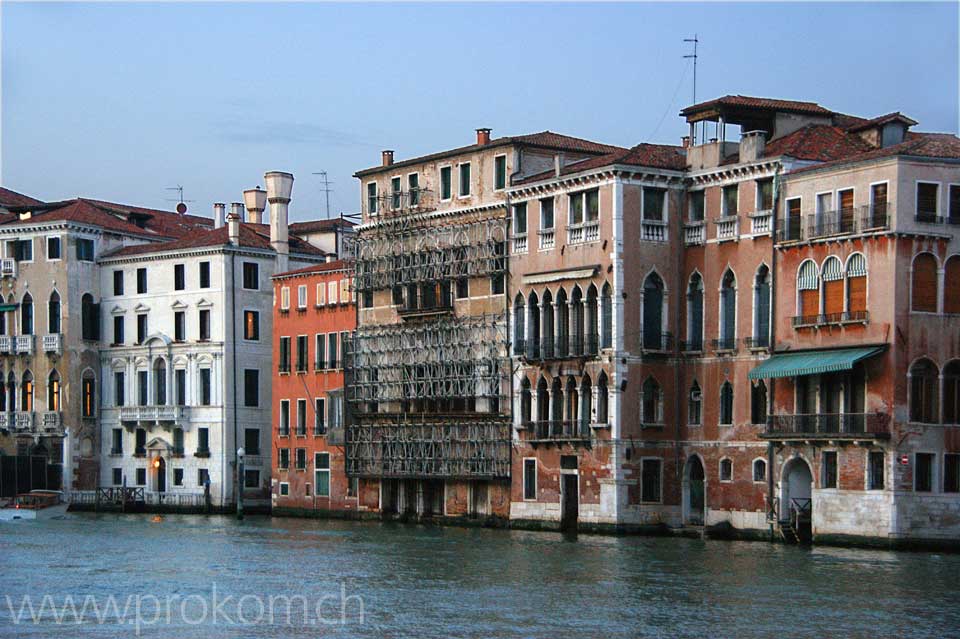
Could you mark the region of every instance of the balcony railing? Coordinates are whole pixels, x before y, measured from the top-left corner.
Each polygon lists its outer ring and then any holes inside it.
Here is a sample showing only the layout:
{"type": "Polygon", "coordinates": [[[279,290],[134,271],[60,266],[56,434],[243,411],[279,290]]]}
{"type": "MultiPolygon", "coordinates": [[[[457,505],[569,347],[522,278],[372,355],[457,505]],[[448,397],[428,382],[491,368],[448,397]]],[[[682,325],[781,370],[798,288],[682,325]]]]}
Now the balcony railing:
{"type": "Polygon", "coordinates": [[[738,341],[737,338],[716,338],[712,340],[712,345],[714,350],[720,352],[735,352],[737,349],[737,345],[738,341]]]}
{"type": "Polygon", "coordinates": [[[856,311],[847,311],[836,313],[795,316],[792,317],[792,326],[795,328],[801,328],[832,325],[853,324],[860,324],[869,322],[869,312],[865,310],[860,310],[856,311]]]}
{"type": "Polygon", "coordinates": [[[0,353],[9,353],[14,352],[14,339],[10,336],[0,336],[0,353]]]}
{"type": "Polygon", "coordinates": [[[880,413],[837,413],[829,414],[811,413],[809,414],[789,414],[773,415],[768,418],[766,433],[767,438],[783,438],[819,436],[826,438],[869,436],[876,438],[890,438],[890,414],[880,413]]]}
{"type": "Polygon", "coordinates": [[[42,345],[44,353],[49,353],[60,354],[62,351],[62,334],[57,333],[53,334],[44,335],[42,341],[42,345]]]}
{"type": "Polygon", "coordinates": [[[703,339],[694,339],[692,340],[684,340],[680,342],[680,350],[684,352],[703,352],[703,339]]]}
{"type": "Polygon", "coordinates": [[[13,429],[18,432],[29,432],[33,430],[34,426],[34,411],[17,411],[13,413],[13,429]]]}
{"type": "Polygon", "coordinates": [[[684,242],[686,246],[701,245],[705,243],[705,224],[701,221],[699,222],[693,222],[689,223],[684,226],[684,242]]]}
{"type": "Polygon", "coordinates": [[[12,258],[4,258],[0,260],[0,274],[3,277],[17,278],[17,261],[12,258]]]}
{"type": "Polygon", "coordinates": [[[19,335],[15,337],[14,349],[17,354],[33,354],[34,350],[34,335],[19,335]]]}
{"type": "Polygon", "coordinates": [[[759,336],[747,337],[744,341],[747,348],[750,349],[760,349],[769,348],[770,342],[768,335],[761,335],[759,336]]]}
{"type": "Polygon", "coordinates": [[[578,224],[572,224],[568,226],[568,244],[574,244],[595,241],[599,239],[599,221],[590,221],[578,224]]]}
{"type": "Polygon", "coordinates": [[[289,361],[281,361],[278,365],[278,373],[290,373],[290,365],[289,361]]]}
{"type": "Polygon", "coordinates": [[[645,332],[641,327],[641,349],[644,351],[663,352],[673,350],[674,339],[672,333],[668,332],[645,332]]]}
{"type": "Polygon", "coordinates": [[[535,441],[590,440],[590,424],[586,420],[568,421],[551,420],[549,421],[542,421],[530,422],[525,425],[526,430],[531,434],[530,440],[535,441]]]}
{"type": "Polygon", "coordinates": [[[641,220],[641,238],[643,241],[658,242],[667,242],[667,223],[663,221],[653,220],[641,220]]]}
{"type": "Polygon", "coordinates": [[[844,235],[881,231],[889,228],[891,208],[889,204],[875,204],[830,211],[799,217],[795,216],[779,220],[778,241],[797,241],[844,235]]]}
{"type": "Polygon", "coordinates": [[[42,426],[45,431],[57,431],[61,428],[62,422],[62,417],[60,411],[48,411],[43,413],[42,414],[42,426]]]}
{"type": "Polygon", "coordinates": [[[526,253],[528,250],[528,238],[526,233],[521,234],[515,234],[513,237],[513,253],[526,253]]]}
{"type": "Polygon", "coordinates": [[[739,216],[734,216],[730,217],[716,218],[715,222],[717,230],[717,239],[720,241],[730,241],[738,239],[739,235],[739,216]]]}
{"type": "Polygon", "coordinates": [[[120,419],[124,422],[179,422],[184,419],[188,407],[172,405],[147,405],[145,406],[125,406],[120,408],[120,419]]]}
{"type": "Polygon", "coordinates": [[[772,229],[773,210],[761,210],[750,215],[751,223],[751,234],[758,235],[769,234],[772,229]]]}
{"type": "Polygon", "coordinates": [[[453,302],[449,297],[443,296],[441,299],[431,300],[422,300],[418,303],[415,301],[408,301],[396,310],[401,317],[413,317],[423,315],[453,313],[453,302]]]}
{"type": "Polygon", "coordinates": [[[541,250],[552,249],[555,245],[555,229],[543,229],[538,231],[539,239],[539,247],[541,250]]]}

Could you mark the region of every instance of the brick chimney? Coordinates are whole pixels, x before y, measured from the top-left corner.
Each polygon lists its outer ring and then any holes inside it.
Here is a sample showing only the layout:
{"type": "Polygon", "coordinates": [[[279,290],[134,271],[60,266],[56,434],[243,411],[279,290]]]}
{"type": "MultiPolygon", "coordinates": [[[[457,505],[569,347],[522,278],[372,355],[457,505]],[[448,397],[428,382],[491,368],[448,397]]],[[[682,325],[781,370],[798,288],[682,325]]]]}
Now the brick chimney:
{"type": "Polygon", "coordinates": [[[477,140],[476,144],[482,146],[489,144],[491,139],[491,133],[492,129],[488,128],[478,128],[476,130],[477,140]]]}
{"type": "Polygon", "coordinates": [[[382,166],[389,166],[393,164],[394,160],[394,150],[382,150],[382,166]]]}

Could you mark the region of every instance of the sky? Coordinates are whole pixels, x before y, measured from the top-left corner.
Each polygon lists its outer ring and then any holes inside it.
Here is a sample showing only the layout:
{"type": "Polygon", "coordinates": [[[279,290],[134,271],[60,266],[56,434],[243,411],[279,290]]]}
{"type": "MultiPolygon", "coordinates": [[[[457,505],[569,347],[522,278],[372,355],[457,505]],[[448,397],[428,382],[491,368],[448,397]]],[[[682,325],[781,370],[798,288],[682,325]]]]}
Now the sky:
{"type": "Polygon", "coordinates": [[[696,91],[698,102],[729,93],[815,101],[834,110],[869,117],[899,110],[920,122],[916,130],[958,132],[958,3],[741,3],[493,4],[17,3],[0,1],[0,181],[4,186],[48,201],[83,196],[158,208],[174,208],[177,192],[166,189],[182,184],[191,214],[209,215],[214,201],[242,201],[241,191],[263,183],[263,172],[281,169],[295,174],[291,220],[312,219],[326,215],[320,170],[329,173],[331,215],[359,210],[360,188],[353,172],[379,164],[381,149],[394,149],[398,160],[474,142],[476,127],[492,127],[494,137],[550,130],[622,146],[645,141],[678,144],[688,130],[677,112],[693,102],[688,37],[700,38],[696,91]]]}

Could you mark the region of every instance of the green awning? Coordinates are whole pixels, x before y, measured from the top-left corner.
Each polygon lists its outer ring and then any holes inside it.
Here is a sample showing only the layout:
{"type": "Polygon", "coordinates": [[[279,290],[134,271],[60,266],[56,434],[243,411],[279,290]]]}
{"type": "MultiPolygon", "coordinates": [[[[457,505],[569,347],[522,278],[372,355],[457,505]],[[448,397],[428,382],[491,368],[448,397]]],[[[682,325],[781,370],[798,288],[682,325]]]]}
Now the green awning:
{"type": "Polygon", "coordinates": [[[857,362],[881,352],[884,347],[868,347],[785,353],[776,354],[750,371],[748,376],[750,380],[801,376],[838,371],[851,370],[857,362]]]}
{"type": "Polygon", "coordinates": [[[18,305],[16,304],[0,304],[0,312],[5,312],[14,311],[16,310],[18,305]]]}

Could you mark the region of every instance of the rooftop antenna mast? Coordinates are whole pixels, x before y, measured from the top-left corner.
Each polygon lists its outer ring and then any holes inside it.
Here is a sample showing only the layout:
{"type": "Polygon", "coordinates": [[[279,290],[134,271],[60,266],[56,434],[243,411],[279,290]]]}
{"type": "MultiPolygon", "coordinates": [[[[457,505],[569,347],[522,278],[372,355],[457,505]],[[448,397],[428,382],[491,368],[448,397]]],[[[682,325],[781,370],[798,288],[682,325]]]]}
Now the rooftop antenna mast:
{"type": "Polygon", "coordinates": [[[187,199],[185,200],[183,196],[184,187],[181,184],[174,187],[166,187],[165,190],[178,192],[178,198],[169,198],[165,201],[178,202],[176,209],[179,214],[184,214],[187,210],[186,202],[193,202],[194,200],[187,199]]]}
{"type": "Polygon", "coordinates": [[[332,183],[328,181],[327,175],[327,171],[313,172],[312,174],[321,176],[323,183],[323,188],[320,190],[325,194],[326,210],[326,218],[330,219],[330,204],[329,197],[332,190],[329,188],[332,183]]]}
{"type": "MultiPolygon", "coordinates": [[[[685,38],[683,42],[693,44],[693,53],[682,56],[685,59],[693,59],[693,104],[696,104],[697,63],[698,57],[698,43],[699,41],[696,32],[693,38],[685,38]]],[[[694,140],[690,142],[696,142],[694,140]]]]}

